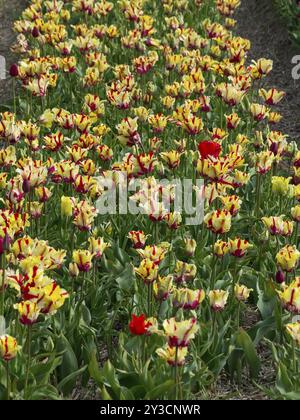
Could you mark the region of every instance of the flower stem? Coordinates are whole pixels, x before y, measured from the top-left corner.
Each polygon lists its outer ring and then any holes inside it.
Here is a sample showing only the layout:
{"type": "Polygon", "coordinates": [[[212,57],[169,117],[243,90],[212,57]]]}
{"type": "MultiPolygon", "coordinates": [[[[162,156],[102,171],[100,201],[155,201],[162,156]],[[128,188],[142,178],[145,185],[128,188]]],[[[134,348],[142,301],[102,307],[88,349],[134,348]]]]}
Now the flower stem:
{"type": "Polygon", "coordinates": [[[24,392],[25,400],[27,397],[28,387],[28,383],[29,375],[31,364],[31,343],[32,329],[32,325],[28,325],[27,332],[27,363],[26,370],[25,383],[24,392]]]}
{"type": "Polygon", "coordinates": [[[7,382],[6,380],[7,384],[7,400],[10,400],[10,380],[9,365],[9,361],[6,361],[6,376],[7,382]]]}
{"type": "Polygon", "coordinates": [[[0,316],[4,316],[4,312],[5,296],[5,274],[6,264],[6,260],[5,251],[2,255],[2,275],[1,288],[0,293],[1,291],[1,299],[0,312],[0,316]]]}
{"type": "Polygon", "coordinates": [[[256,206],[255,215],[257,219],[259,217],[260,205],[260,199],[261,181],[261,174],[259,173],[257,174],[256,185],[256,206]]]}

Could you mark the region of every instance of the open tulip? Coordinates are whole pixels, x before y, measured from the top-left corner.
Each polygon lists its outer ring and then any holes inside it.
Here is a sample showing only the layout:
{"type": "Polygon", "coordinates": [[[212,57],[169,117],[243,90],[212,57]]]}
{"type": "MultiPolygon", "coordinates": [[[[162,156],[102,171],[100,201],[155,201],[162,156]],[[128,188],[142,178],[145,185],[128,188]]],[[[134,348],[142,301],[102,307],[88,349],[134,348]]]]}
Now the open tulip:
{"type": "Polygon", "coordinates": [[[195,318],[192,318],[188,320],[180,321],[176,321],[175,318],[171,318],[164,321],[163,323],[163,327],[170,347],[179,347],[179,348],[188,346],[190,341],[194,338],[199,328],[199,327],[195,318]]]}
{"type": "Polygon", "coordinates": [[[156,354],[162,359],[166,361],[170,366],[176,366],[174,365],[180,366],[184,365],[185,361],[185,357],[187,356],[188,351],[187,347],[179,347],[176,351],[176,347],[172,347],[168,345],[163,348],[159,348],[156,350],[156,354]]]}
{"type": "Polygon", "coordinates": [[[211,290],[208,295],[209,297],[210,305],[213,310],[213,311],[218,312],[223,311],[227,302],[229,296],[229,292],[228,291],[220,290],[211,290]]]}
{"type": "Polygon", "coordinates": [[[293,269],[297,267],[299,261],[300,255],[300,253],[295,246],[289,245],[287,245],[284,247],[277,253],[276,258],[277,263],[283,271],[291,272],[293,269]]]}

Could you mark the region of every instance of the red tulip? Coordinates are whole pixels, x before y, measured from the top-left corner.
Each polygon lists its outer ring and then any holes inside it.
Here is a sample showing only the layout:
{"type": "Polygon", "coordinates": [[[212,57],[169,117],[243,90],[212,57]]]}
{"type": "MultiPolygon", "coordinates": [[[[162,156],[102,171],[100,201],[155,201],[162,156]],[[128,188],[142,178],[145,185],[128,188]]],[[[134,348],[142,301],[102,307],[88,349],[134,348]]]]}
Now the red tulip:
{"type": "Polygon", "coordinates": [[[211,141],[204,141],[200,143],[199,142],[198,148],[202,159],[205,159],[209,157],[213,157],[217,158],[220,154],[221,150],[221,146],[219,143],[211,141]]]}
{"type": "Polygon", "coordinates": [[[40,34],[38,28],[36,27],[34,27],[32,31],[32,35],[34,38],[38,38],[40,34]]]}
{"type": "Polygon", "coordinates": [[[12,64],[10,68],[10,71],[9,72],[11,77],[17,77],[19,74],[19,72],[17,64],[12,64]]]}
{"type": "Polygon", "coordinates": [[[137,316],[133,314],[132,317],[132,318],[129,324],[129,327],[131,334],[136,335],[144,335],[147,331],[148,328],[150,324],[145,322],[145,316],[146,315],[142,314],[139,316],[137,316]]]}

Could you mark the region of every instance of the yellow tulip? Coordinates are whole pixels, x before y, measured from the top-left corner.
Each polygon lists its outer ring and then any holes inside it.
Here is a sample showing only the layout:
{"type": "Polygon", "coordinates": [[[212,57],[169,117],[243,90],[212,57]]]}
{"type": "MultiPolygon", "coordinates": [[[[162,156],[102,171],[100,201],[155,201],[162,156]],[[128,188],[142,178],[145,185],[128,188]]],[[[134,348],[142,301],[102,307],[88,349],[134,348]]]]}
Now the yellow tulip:
{"type": "Polygon", "coordinates": [[[300,253],[295,246],[289,245],[287,245],[284,247],[277,253],[276,258],[277,263],[281,268],[284,271],[290,272],[291,271],[295,268],[297,267],[300,256],[300,253]]]}
{"type": "Polygon", "coordinates": [[[227,302],[229,296],[229,292],[228,291],[220,290],[212,290],[208,293],[211,308],[216,312],[222,311],[224,309],[227,302]]]}
{"type": "Polygon", "coordinates": [[[18,352],[21,348],[17,343],[17,340],[13,337],[9,335],[5,334],[0,336],[0,358],[1,358],[5,361],[9,361],[15,358],[18,352]]]}
{"type": "Polygon", "coordinates": [[[167,362],[170,366],[176,366],[174,365],[180,366],[184,365],[185,361],[185,357],[187,356],[188,351],[187,347],[179,347],[176,351],[176,347],[172,347],[168,345],[163,348],[159,348],[156,350],[156,354],[161,358],[167,362]]]}
{"type": "Polygon", "coordinates": [[[199,329],[199,327],[195,318],[192,318],[188,320],[180,321],[176,321],[175,318],[171,318],[164,321],[163,323],[163,327],[170,347],[178,347],[180,348],[188,346],[190,341],[195,337],[195,335],[199,329]]]}

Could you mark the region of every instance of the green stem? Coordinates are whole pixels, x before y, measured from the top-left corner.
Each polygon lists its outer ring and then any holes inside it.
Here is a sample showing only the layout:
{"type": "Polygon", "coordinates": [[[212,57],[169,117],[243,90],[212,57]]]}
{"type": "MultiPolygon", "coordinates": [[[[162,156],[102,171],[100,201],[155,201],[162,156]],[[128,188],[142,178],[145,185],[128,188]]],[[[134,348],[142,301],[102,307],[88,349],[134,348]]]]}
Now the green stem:
{"type": "Polygon", "coordinates": [[[298,365],[296,357],[295,342],[295,341],[296,340],[292,339],[292,352],[293,362],[293,366],[294,374],[297,374],[298,377],[298,365]]]}
{"type": "Polygon", "coordinates": [[[9,361],[6,361],[6,371],[7,387],[7,400],[10,400],[10,382],[9,365],[9,361]]]}
{"type": "Polygon", "coordinates": [[[257,175],[256,184],[256,206],[255,215],[257,219],[259,217],[260,203],[260,199],[261,181],[261,174],[258,173],[257,175]]]}
{"type": "Polygon", "coordinates": [[[4,316],[4,312],[5,296],[5,276],[6,262],[6,258],[5,251],[2,255],[2,273],[1,292],[1,298],[0,315],[3,316],[4,316]]]}
{"type": "Polygon", "coordinates": [[[237,330],[239,329],[240,325],[240,315],[241,303],[242,302],[238,301],[237,316],[237,330]]]}
{"type": "Polygon", "coordinates": [[[178,372],[178,348],[176,345],[175,358],[175,400],[178,400],[178,387],[179,383],[178,372]]]}
{"type": "Polygon", "coordinates": [[[27,363],[26,370],[25,383],[24,392],[25,400],[28,396],[27,394],[28,392],[28,385],[29,375],[31,364],[31,343],[32,329],[32,325],[28,325],[27,332],[27,363]]]}

